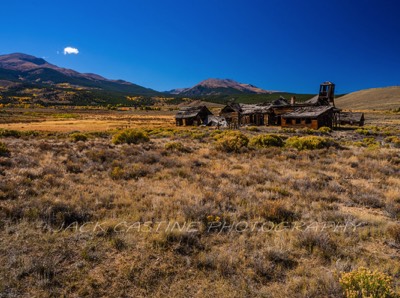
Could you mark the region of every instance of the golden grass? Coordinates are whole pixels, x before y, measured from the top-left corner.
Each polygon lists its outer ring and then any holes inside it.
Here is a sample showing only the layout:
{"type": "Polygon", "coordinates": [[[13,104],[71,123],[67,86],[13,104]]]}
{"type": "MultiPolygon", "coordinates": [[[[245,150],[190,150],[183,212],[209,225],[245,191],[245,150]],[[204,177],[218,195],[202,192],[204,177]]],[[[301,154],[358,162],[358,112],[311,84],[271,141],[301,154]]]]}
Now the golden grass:
{"type": "MultiPolygon", "coordinates": [[[[113,130],[123,128],[134,128],[145,127],[149,128],[158,127],[173,127],[175,123],[173,116],[169,113],[164,111],[160,112],[140,112],[136,111],[122,112],[109,111],[78,112],[70,115],[76,115],[76,119],[71,119],[71,117],[54,117],[52,112],[42,112],[38,111],[42,113],[33,112],[16,115],[15,119],[10,119],[5,123],[0,123],[0,128],[14,130],[19,130],[23,131],[32,130],[39,131],[62,132],[80,131],[84,132],[113,130]]],[[[0,113],[0,118],[3,116],[0,113]]]]}
{"type": "MultiPolygon", "coordinates": [[[[159,121],[173,117],[165,112],[142,115],[98,112],[78,113],[80,118],[51,120],[51,113],[44,115],[47,131],[61,131],[64,124],[73,123],[74,130],[86,131],[87,141],[74,141],[69,134],[9,135],[0,138],[11,154],[0,158],[0,295],[13,297],[329,297],[344,297],[338,276],[362,266],[393,276],[393,288],[400,289],[400,260],[398,226],[400,211],[399,185],[400,159],[396,148],[381,146],[374,148],[353,146],[365,137],[354,131],[334,131],[330,134],[343,147],[300,151],[288,147],[258,148],[243,147],[239,152],[226,153],[216,149],[215,130],[207,128],[157,128],[159,121]],[[90,133],[91,129],[97,132],[114,123],[125,126],[130,116],[132,125],[145,129],[151,140],[137,144],[112,144],[112,135],[90,133]],[[169,224],[183,224],[196,222],[196,228],[190,231],[167,228],[169,224]],[[247,223],[254,229],[238,230],[238,222],[247,223]],[[222,231],[219,224],[227,224],[222,231]]],[[[278,129],[261,127],[259,132],[241,131],[249,137],[278,129]]],[[[377,128],[375,137],[381,142],[386,137],[385,130],[377,128]]],[[[285,138],[305,132],[280,133],[285,138]]],[[[391,124],[391,133],[398,127],[391,124]]]]}
{"type": "Polygon", "coordinates": [[[378,88],[368,89],[351,93],[344,96],[340,97],[335,100],[336,106],[342,109],[359,110],[385,110],[396,109],[400,108],[400,86],[393,86],[395,87],[378,88]]]}

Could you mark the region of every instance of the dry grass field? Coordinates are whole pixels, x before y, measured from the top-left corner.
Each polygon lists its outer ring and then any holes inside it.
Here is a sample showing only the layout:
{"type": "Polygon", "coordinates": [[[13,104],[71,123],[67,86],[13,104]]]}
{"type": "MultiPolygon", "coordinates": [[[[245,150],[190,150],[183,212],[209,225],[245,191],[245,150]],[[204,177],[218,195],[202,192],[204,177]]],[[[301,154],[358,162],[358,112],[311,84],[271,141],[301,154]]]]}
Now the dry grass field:
{"type": "Polygon", "coordinates": [[[344,96],[340,97],[335,100],[337,106],[342,109],[361,110],[388,110],[392,109],[392,110],[400,108],[400,86],[392,86],[394,87],[379,88],[375,88],[363,90],[351,93],[344,96]]]}
{"type": "Polygon", "coordinates": [[[4,110],[0,115],[0,297],[347,297],[351,297],[349,282],[353,273],[363,267],[376,272],[369,274],[381,282],[380,293],[387,293],[386,297],[396,297],[400,289],[400,127],[398,115],[387,113],[366,114],[367,127],[333,131],[287,130],[271,127],[243,128],[239,131],[221,131],[210,128],[177,128],[173,126],[173,111],[108,111],[4,110]]]}
{"type": "Polygon", "coordinates": [[[0,115],[0,128],[12,130],[20,130],[25,131],[29,130],[40,131],[65,132],[80,131],[84,132],[113,130],[130,127],[172,127],[175,123],[173,117],[175,111],[147,111],[130,109],[118,111],[79,109],[64,109],[60,110],[50,109],[34,109],[30,110],[22,109],[6,109],[0,115]]]}

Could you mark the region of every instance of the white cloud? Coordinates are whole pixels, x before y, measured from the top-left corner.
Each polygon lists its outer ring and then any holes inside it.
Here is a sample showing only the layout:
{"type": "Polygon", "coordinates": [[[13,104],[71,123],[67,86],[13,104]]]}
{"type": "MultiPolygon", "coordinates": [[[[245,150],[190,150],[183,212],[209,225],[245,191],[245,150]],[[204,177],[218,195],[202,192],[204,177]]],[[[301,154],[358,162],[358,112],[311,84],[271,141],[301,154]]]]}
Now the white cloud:
{"type": "Polygon", "coordinates": [[[67,47],[65,48],[64,49],[64,55],[71,54],[78,54],[79,52],[80,51],[76,48],[71,47],[67,47]]]}

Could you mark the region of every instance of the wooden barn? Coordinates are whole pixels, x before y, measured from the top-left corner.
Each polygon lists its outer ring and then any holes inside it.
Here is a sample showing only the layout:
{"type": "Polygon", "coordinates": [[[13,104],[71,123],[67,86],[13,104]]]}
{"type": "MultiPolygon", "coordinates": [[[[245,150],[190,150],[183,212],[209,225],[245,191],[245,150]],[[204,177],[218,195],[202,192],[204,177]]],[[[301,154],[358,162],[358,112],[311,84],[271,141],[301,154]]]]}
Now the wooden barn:
{"type": "Polygon", "coordinates": [[[281,127],[298,128],[307,127],[313,129],[318,129],[324,126],[332,128],[337,125],[337,121],[336,121],[339,110],[332,106],[311,106],[307,107],[301,107],[296,109],[292,112],[287,113],[281,116],[281,127]]]}
{"type": "Polygon", "coordinates": [[[177,113],[175,117],[177,126],[192,126],[207,125],[209,115],[213,115],[211,111],[205,106],[190,106],[188,107],[182,107],[177,113]]]}
{"type": "Polygon", "coordinates": [[[273,115],[273,112],[270,108],[270,106],[255,104],[240,104],[234,103],[226,106],[220,111],[220,116],[224,117],[228,123],[232,124],[232,126],[255,125],[268,125],[272,121],[271,115],[273,115]]]}
{"type": "Polygon", "coordinates": [[[348,125],[363,126],[365,121],[364,117],[364,113],[358,112],[341,112],[340,115],[339,120],[339,124],[342,125],[348,125]]]}

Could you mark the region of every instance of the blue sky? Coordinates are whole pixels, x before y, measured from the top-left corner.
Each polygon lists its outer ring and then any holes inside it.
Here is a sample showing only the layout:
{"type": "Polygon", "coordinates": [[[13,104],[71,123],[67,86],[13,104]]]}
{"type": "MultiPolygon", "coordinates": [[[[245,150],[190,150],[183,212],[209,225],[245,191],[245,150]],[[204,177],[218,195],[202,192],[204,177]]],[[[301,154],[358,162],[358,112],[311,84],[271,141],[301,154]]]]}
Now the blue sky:
{"type": "Polygon", "coordinates": [[[339,94],[367,88],[400,85],[400,0],[333,1],[301,0],[137,0],[92,1],[20,0],[16,1],[3,1],[0,22],[0,54],[20,52],[42,57],[54,64],[79,71],[99,74],[111,79],[122,79],[160,91],[181,87],[188,87],[208,78],[229,78],[266,89],[308,93],[316,93],[320,83],[327,80],[336,82],[339,94]],[[79,54],[63,55],[63,49],[68,46],[78,48],[79,54]]]}

